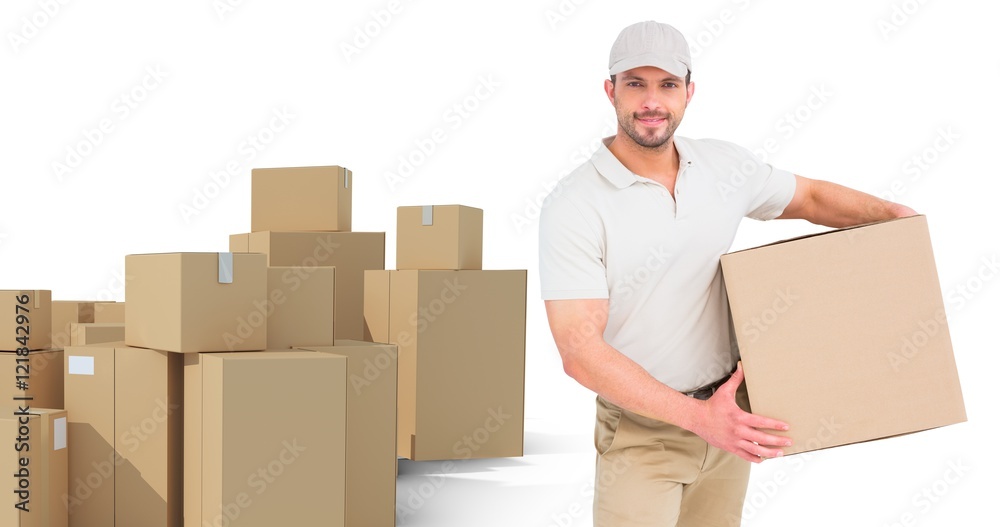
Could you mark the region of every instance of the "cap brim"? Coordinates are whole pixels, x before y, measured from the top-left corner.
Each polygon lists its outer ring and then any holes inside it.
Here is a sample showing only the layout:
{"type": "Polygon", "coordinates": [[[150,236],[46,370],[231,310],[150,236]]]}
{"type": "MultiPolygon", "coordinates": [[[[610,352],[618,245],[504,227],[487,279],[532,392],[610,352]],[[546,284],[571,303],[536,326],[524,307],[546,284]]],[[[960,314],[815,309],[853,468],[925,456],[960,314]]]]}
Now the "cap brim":
{"type": "Polygon", "coordinates": [[[688,67],[680,61],[671,59],[664,59],[653,54],[649,53],[617,61],[609,70],[609,75],[615,75],[624,71],[640,67],[649,66],[653,66],[679,77],[685,77],[688,72],[688,67]]]}

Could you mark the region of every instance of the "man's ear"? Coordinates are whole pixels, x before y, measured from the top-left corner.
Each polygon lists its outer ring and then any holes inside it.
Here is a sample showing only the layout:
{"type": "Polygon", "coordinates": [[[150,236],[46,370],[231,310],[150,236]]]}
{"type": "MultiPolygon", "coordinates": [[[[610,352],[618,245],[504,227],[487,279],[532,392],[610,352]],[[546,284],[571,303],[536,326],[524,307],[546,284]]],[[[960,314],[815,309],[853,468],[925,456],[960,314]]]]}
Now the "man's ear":
{"type": "Polygon", "coordinates": [[[604,84],[604,89],[609,100],[614,105],[614,93],[615,87],[613,82],[609,79],[605,79],[604,84]]]}

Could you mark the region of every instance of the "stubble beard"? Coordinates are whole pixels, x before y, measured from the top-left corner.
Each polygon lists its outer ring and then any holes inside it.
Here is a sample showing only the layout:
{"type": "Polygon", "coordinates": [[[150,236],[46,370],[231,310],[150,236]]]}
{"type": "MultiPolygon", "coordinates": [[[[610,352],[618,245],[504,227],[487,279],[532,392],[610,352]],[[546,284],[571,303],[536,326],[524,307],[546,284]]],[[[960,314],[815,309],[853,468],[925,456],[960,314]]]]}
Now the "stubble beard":
{"type": "Polygon", "coordinates": [[[616,109],[619,125],[632,140],[636,144],[643,148],[655,151],[661,151],[667,148],[669,142],[679,124],[672,113],[668,112],[662,113],[651,113],[641,114],[625,111],[621,108],[616,100],[616,109]],[[638,128],[637,121],[645,118],[665,118],[668,123],[663,131],[642,133],[638,128]]]}

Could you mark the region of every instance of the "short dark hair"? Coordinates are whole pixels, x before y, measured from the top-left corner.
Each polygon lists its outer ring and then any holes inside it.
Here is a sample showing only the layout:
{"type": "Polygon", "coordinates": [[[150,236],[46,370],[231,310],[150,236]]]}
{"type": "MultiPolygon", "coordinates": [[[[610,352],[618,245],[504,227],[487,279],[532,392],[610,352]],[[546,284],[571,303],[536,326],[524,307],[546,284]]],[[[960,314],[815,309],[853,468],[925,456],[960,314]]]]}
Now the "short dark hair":
{"type": "MultiPolygon", "coordinates": [[[[690,82],[691,76],[691,72],[689,69],[687,73],[686,73],[684,81],[685,81],[685,86],[686,86],[691,83],[690,82]]],[[[610,79],[614,85],[616,82],[616,75],[612,75],[611,74],[610,79]]]]}

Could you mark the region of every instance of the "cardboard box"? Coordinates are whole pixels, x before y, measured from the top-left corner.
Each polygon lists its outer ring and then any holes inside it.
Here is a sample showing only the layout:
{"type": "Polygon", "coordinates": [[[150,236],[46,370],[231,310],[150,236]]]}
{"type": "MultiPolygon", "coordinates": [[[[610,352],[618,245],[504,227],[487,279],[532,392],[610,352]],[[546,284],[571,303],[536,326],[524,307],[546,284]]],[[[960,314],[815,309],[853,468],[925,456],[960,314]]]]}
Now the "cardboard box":
{"type": "Polygon", "coordinates": [[[25,359],[14,352],[0,352],[0,370],[5,378],[0,379],[0,410],[16,409],[22,403],[14,397],[25,397],[30,406],[44,408],[64,408],[63,350],[50,349],[29,352],[26,374],[20,359],[25,359]],[[16,384],[16,375],[28,375],[26,388],[23,389],[16,384]]]}
{"type": "Polygon", "coordinates": [[[125,260],[126,274],[132,278],[126,284],[126,345],[184,353],[208,351],[262,350],[266,347],[267,275],[264,255],[243,253],[165,253],[155,254],[128,255],[125,260]]]}
{"type": "Polygon", "coordinates": [[[94,317],[93,322],[98,323],[125,323],[125,302],[96,302],[94,309],[94,317]]]}
{"type": "Polygon", "coordinates": [[[62,349],[71,344],[72,331],[71,324],[76,323],[94,323],[94,301],[69,301],[53,300],[51,315],[51,348],[62,349]]]}
{"type": "Polygon", "coordinates": [[[460,205],[398,206],[397,216],[396,269],[451,269],[456,270],[469,269],[482,270],[483,236],[483,210],[460,205]]]}
{"type": "Polygon", "coordinates": [[[0,351],[15,351],[19,348],[26,347],[32,350],[43,350],[51,347],[52,311],[51,290],[0,290],[0,306],[6,314],[6,320],[0,323],[0,351]]]}
{"type": "Polygon", "coordinates": [[[70,345],[77,346],[122,341],[125,339],[125,323],[73,323],[71,326],[71,338],[70,345]]]}
{"type": "MultiPolygon", "coordinates": [[[[365,269],[385,269],[385,234],[381,232],[255,232],[247,235],[249,251],[267,255],[268,266],[298,266],[305,267],[328,266],[336,267],[336,281],[335,338],[342,339],[364,340],[363,319],[364,303],[363,282],[365,269]]],[[[230,247],[235,251],[237,247],[230,247]]]]}
{"type": "Polygon", "coordinates": [[[268,309],[267,328],[267,348],[277,349],[308,345],[329,346],[334,344],[335,324],[335,282],[336,270],[332,267],[269,267],[267,271],[268,283],[268,302],[274,309],[268,309]]]}
{"type": "Polygon", "coordinates": [[[229,247],[230,252],[239,253],[243,253],[250,252],[249,245],[249,233],[241,233],[237,234],[231,234],[229,237],[229,247]]]}
{"type": "Polygon", "coordinates": [[[347,421],[346,510],[346,526],[395,527],[397,460],[396,438],[397,372],[397,350],[395,345],[338,339],[333,347],[311,347],[303,349],[346,357],[348,361],[347,421]]]}
{"type": "Polygon", "coordinates": [[[183,524],[182,481],[183,416],[181,403],[183,396],[183,355],[162,351],[130,347],[119,343],[66,348],[66,398],[70,435],[69,513],[72,526],[101,527],[111,525],[131,525],[177,527],[183,524]]]}
{"type": "Polygon", "coordinates": [[[121,462],[114,449],[115,434],[114,417],[114,381],[115,347],[93,347],[81,348],[69,347],[65,353],[65,387],[67,395],[68,433],[72,441],[70,445],[68,511],[73,527],[102,527],[114,525],[115,469],[121,462]]]}
{"type": "Polygon", "coordinates": [[[341,166],[316,166],[314,167],[256,168],[251,171],[251,231],[351,231],[352,191],[351,171],[341,166]]]}
{"type": "Polygon", "coordinates": [[[888,437],[966,421],[966,415],[925,216],[915,216],[802,237],[723,255],[721,263],[753,412],[789,422],[793,446],[784,450],[789,454],[888,437]]]}
{"type": "Polygon", "coordinates": [[[374,340],[398,345],[399,356],[397,446],[399,455],[413,461],[522,456],[523,446],[526,270],[396,270],[392,271],[365,271],[365,317],[369,332],[374,340]]]}
{"type": "Polygon", "coordinates": [[[66,527],[68,522],[67,509],[62,499],[67,491],[67,415],[65,410],[55,409],[30,408],[25,415],[0,414],[0,434],[12,441],[13,445],[0,459],[0,470],[12,477],[11,488],[17,488],[23,479],[28,489],[18,489],[27,493],[19,496],[18,492],[5,493],[4,503],[0,510],[0,525],[15,527],[66,527]]]}
{"type": "Polygon", "coordinates": [[[278,525],[315,525],[344,526],[347,396],[347,358],[340,356],[304,351],[282,350],[245,353],[205,353],[185,356],[185,523],[188,527],[229,524],[247,527],[272,527],[278,525]]]}

